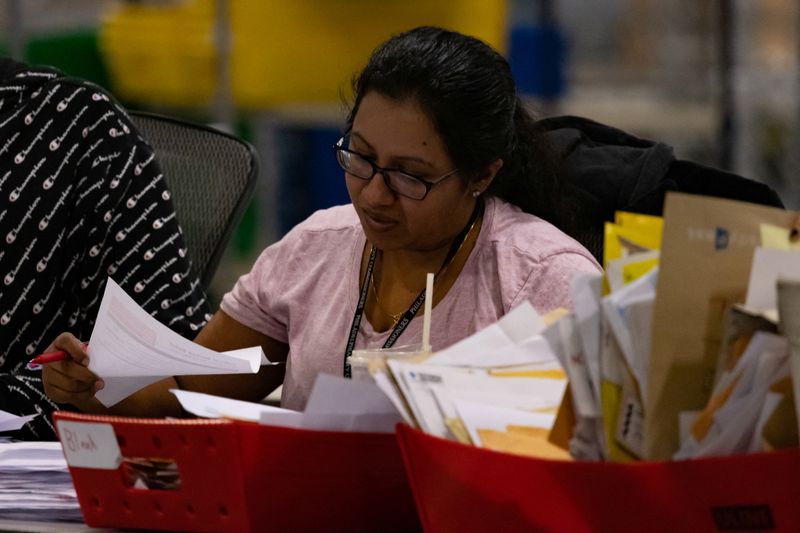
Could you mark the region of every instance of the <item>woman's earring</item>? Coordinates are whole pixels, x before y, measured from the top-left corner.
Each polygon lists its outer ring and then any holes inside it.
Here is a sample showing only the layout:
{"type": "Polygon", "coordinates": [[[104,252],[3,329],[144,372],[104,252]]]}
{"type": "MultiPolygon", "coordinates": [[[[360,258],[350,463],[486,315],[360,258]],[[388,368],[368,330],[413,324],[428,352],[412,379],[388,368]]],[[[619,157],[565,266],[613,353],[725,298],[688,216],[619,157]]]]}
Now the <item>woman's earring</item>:
{"type": "Polygon", "coordinates": [[[476,190],[472,191],[472,197],[475,198],[479,197],[481,193],[481,191],[479,190],[476,190]]]}

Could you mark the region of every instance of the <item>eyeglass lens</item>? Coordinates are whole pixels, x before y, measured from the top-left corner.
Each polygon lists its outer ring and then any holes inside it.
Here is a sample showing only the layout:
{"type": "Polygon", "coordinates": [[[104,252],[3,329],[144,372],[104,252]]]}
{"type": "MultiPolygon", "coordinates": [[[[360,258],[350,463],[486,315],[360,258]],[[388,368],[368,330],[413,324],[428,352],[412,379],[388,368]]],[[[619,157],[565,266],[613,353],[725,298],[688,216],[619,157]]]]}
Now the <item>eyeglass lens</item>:
{"type": "Polygon", "coordinates": [[[399,194],[415,199],[423,199],[428,191],[426,184],[419,179],[396,170],[386,170],[379,167],[374,163],[360,155],[337,146],[336,150],[338,163],[343,170],[356,177],[368,180],[372,178],[376,172],[380,172],[389,188],[399,194]]]}

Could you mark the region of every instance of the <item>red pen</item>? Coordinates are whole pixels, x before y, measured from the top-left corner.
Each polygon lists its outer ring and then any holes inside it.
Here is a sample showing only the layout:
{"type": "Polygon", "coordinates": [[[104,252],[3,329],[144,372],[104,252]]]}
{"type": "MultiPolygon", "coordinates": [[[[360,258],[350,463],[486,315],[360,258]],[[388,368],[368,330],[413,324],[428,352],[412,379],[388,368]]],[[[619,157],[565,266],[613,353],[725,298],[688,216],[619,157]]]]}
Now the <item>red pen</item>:
{"type": "MultiPolygon", "coordinates": [[[[64,351],[58,351],[41,354],[30,360],[27,364],[27,368],[31,370],[37,370],[41,368],[43,364],[66,360],[70,359],[70,355],[64,351]]],[[[83,345],[84,349],[89,345],[85,342],[83,345]]]]}

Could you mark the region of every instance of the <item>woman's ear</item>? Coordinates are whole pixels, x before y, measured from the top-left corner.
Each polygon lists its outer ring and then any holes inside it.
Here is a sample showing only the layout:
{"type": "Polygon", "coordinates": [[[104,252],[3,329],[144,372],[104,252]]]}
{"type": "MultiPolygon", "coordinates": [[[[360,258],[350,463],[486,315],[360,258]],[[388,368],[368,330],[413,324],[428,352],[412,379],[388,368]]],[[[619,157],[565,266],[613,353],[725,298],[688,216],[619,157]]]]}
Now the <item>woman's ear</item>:
{"type": "Polygon", "coordinates": [[[486,191],[503,165],[503,159],[498,158],[487,166],[482,173],[480,178],[472,183],[472,189],[482,193],[486,191]]]}

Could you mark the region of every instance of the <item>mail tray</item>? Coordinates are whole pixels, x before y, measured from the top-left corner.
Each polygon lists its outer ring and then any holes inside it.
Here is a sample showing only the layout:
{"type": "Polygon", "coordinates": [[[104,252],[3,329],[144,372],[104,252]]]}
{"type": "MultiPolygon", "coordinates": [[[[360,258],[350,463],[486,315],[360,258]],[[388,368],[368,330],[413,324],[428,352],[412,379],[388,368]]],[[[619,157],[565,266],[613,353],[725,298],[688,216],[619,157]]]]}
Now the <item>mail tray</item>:
{"type": "Polygon", "coordinates": [[[434,437],[404,426],[398,426],[398,439],[425,532],[542,531],[640,531],[673,533],[682,531],[800,531],[800,449],[772,453],[672,462],[649,462],[622,464],[559,461],[534,459],[481,449],[434,437]]]}
{"type": "Polygon", "coordinates": [[[185,531],[419,531],[420,526],[395,436],[390,434],[352,433],[300,430],[227,420],[190,419],[186,420],[140,419],[56,412],[54,421],[68,421],[111,426],[119,446],[120,454],[125,460],[116,470],[69,466],[85,522],[90,526],[185,531]],[[130,461],[144,460],[174,461],[181,485],[167,489],[137,488],[126,469],[130,461]]]}

